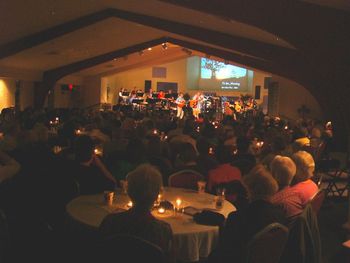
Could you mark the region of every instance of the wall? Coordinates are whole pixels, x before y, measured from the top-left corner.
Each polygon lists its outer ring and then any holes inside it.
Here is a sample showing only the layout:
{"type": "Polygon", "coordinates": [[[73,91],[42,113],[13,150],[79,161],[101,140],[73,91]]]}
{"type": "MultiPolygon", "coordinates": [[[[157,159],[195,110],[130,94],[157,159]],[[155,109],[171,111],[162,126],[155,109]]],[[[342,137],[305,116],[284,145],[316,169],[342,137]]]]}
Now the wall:
{"type": "Polygon", "coordinates": [[[13,79],[8,79],[2,78],[4,79],[0,79],[0,110],[4,109],[2,108],[14,107],[15,103],[15,80],[13,79]]]}
{"type": "Polygon", "coordinates": [[[300,85],[293,81],[274,75],[271,80],[278,82],[279,92],[279,115],[283,117],[287,117],[291,119],[296,119],[301,118],[297,111],[303,104],[311,110],[310,114],[306,116],[318,119],[322,119],[323,115],[322,110],[319,104],[315,99],[310,93],[310,92],[300,85]]]}
{"type": "MultiPolygon", "coordinates": [[[[1,79],[0,80],[0,111],[4,108],[10,107],[14,107],[15,105],[16,80],[11,78],[3,78],[1,79]]],[[[20,109],[22,110],[26,108],[26,107],[33,106],[34,94],[34,85],[32,81],[21,81],[20,92],[20,109]]]]}
{"type": "Polygon", "coordinates": [[[91,77],[87,77],[83,79],[81,89],[82,102],[81,106],[83,107],[87,107],[95,105],[100,103],[101,93],[101,81],[100,77],[97,77],[93,76],[91,77]]]}
{"type": "Polygon", "coordinates": [[[78,76],[70,75],[59,80],[56,84],[54,88],[54,91],[48,96],[53,96],[52,101],[53,105],[50,105],[56,108],[63,108],[80,107],[83,102],[82,91],[83,78],[78,76]],[[74,91],[63,91],[61,87],[64,84],[72,84],[79,87],[74,89],[74,91]]]}
{"type": "Polygon", "coordinates": [[[187,69],[186,65],[187,63],[186,59],[182,59],[177,61],[160,65],[153,65],[159,67],[167,67],[166,78],[152,78],[152,67],[137,69],[124,72],[102,78],[101,97],[101,102],[105,102],[107,97],[107,87],[110,87],[109,103],[115,104],[117,100],[119,89],[124,88],[130,91],[134,88],[144,90],[145,80],[152,80],[151,87],[155,92],[157,86],[157,82],[177,82],[179,91],[183,91],[186,89],[187,83],[186,71],[187,69]]]}

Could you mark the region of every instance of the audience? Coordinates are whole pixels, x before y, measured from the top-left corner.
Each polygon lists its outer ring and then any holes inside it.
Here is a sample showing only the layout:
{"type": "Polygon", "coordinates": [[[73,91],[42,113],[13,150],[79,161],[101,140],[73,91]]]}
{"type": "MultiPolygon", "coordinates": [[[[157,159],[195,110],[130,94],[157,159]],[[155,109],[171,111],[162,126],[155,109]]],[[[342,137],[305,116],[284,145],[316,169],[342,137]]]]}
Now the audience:
{"type": "Polygon", "coordinates": [[[288,157],[277,155],[272,161],[270,165],[270,169],[273,176],[277,182],[279,187],[279,191],[272,197],[272,203],[281,207],[284,211],[285,215],[290,221],[294,219],[294,217],[302,213],[304,207],[301,200],[299,193],[292,188],[290,185],[295,175],[296,171],[296,166],[292,160],[288,157]]]}
{"type": "Polygon", "coordinates": [[[162,177],[159,171],[151,165],[143,164],[138,167],[127,175],[128,189],[128,194],[133,204],[132,208],[124,212],[108,215],[103,221],[100,226],[100,231],[103,236],[110,236],[114,234],[124,234],[133,235],[142,238],[155,244],[162,248],[164,252],[170,255],[172,250],[172,231],[170,225],[163,221],[157,219],[152,215],[150,211],[157,197],[162,186],[162,177]]]}
{"type": "Polygon", "coordinates": [[[318,191],[318,187],[311,179],[315,170],[315,163],[312,156],[308,152],[304,151],[299,151],[294,153],[292,157],[296,165],[296,174],[293,181],[293,191],[296,191],[299,195],[301,199],[302,205],[305,206],[314,196],[318,191]]]}
{"type": "Polygon", "coordinates": [[[213,169],[208,172],[207,185],[207,190],[212,193],[215,187],[215,186],[224,183],[226,183],[237,180],[241,180],[241,173],[239,169],[235,167],[230,164],[232,160],[233,151],[233,147],[221,145],[217,148],[216,153],[217,160],[219,161],[219,165],[213,169]]]}
{"type": "Polygon", "coordinates": [[[219,248],[210,257],[210,262],[232,262],[233,259],[236,262],[242,262],[246,245],[253,237],[257,233],[269,224],[277,222],[283,224],[287,222],[282,210],[271,203],[271,199],[278,189],[277,183],[272,176],[261,164],[252,169],[250,173],[243,178],[243,183],[247,190],[250,202],[247,208],[232,212],[228,217],[224,228],[222,231],[219,248]]]}

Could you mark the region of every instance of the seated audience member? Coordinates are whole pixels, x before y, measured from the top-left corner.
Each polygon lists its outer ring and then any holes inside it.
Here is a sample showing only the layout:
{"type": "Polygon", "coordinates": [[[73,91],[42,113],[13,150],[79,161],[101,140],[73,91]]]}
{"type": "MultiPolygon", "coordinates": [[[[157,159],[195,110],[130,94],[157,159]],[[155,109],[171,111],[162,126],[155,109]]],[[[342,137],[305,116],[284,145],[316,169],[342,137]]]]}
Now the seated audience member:
{"type": "Polygon", "coordinates": [[[268,225],[275,222],[285,224],[286,220],[282,210],[271,203],[271,198],[277,191],[278,187],[277,183],[272,176],[261,164],[252,169],[250,173],[243,177],[243,183],[247,190],[250,202],[246,209],[243,209],[230,213],[228,217],[220,239],[219,247],[210,257],[209,262],[243,262],[244,258],[244,253],[247,243],[252,239],[254,235],[268,225]]]}
{"type": "Polygon", "coordinates": [[[255,164],[256,164],[256,160],[254,156],[250,153],[249,152],[250,141],[245,137],[238,137],[237,140],[237,153],[234,155],[233,160],[234,161],[243,160],[241,159],[249,161],[255,164]]]}
{"type": "Polygon", "coordinates": [[[219,161],[219,165],[215,168],[209,171],[208,174],[207,185],[207,189],[210,193],[211,192],[215,186],[219,184],[237,180],[241,180],[241,173],[239,169],[233,166],[232,167],[230,163],[232,160],[233,148],[229,146],[224,146],[222,145],[217,148],[216,152],[217,160],[219,161]]]}
{"type": "Polygon", "coordinates": [[[201,171],[197,164],[197,155],[196,151],[192,145],[193,144],[187,143],[185,143],[180,146],[179,151],[175,165],[175,172],[183,170],[188,169],[196,171],[200,173],[201,171]]]}
{"type": "Polygon", "coordinates": [[[308,133],[307,129],[304,127],[300,127],[295,130],[293,146],[294,150],[297,151],[301,149],[306,146],[310,146],[310,139],[307,137],[308,133]]]}
{"type": "Polygon", "coordinates": [[[276,155],[283,155],[286,149],[286,144],[284,139],[282,136],[278,136],[274,138],[273,139],[271,145],[271,152],[266,155],[261,161],[261,163],[267,167],[268,169],[270,168],[270,164],[276,155]]]}
{"type": "Polygon", "coordinates": [[[154,167],[148,164],[143,164],[138,167],[127,175],[128,190],[128,194],[133,204],[132,208],[127,211],[108,215],[102,222],[100,226],[100,231],[103,236],[107,237],[116,234],[123,234],[136,236],[146,240],[155,244],[162,248],[164,252],[169,254],[171,252],[172,240],[172,231],[170,225],[163,221],[156,219],[151,213],[151,209],[158,196],[162,183],[162,177],[159,171],[154,167]]]}
{"type": "Polygon", "coordinates": [[[94,153],[94,144],[92,140],[89,136],[82,135],[77,138],[75,144],[75,164],[70,172],[75,178],[79,184],[81,194],[90,194],[103,192],[104,190],[113,189],[116,182],[114,178],[104,165],[100,159],[94,153]]]}
{"type": "Polygon", "coordinates": [[[302,202],[304,207],[312,198],[318,191],[318,187],[311,179],[313,175],[315,168],[315,163],[312,156],[308,152],[304,151],[297,151],[292,157],[296,165],[296,174],[294,178],[292,187],[294,191],[298,192],[302,202]]]}
{"type": "Polygon", "coordinates": [[[10,157],[6,154],[0,151],[0,183],[7,179],[11,178],[12,177],[18,173],[20,169],[20,164],[16,161],[10,157]]]}
{"type": "Polygon", "coordinates": [[[197,140],[197,147],[199,154],[197,158],[197,163],[202,175],[207,178],[207,174],[209,170],[213,169],[218,166],[218,162],[215,157],[213,153],[209,153],[211,148],[214,149],[210,145],[207,139],[203,137],[202,137],[197,140]]]}
{"type": "Polygon", "coordinates": [[[279,187],[279,191],[272,197],[272,203],[281,207],[285,214],[288,219],[291,219],[298,215],[302,213],[304,207],[303,206],[299,193],[293,189],[290,185],[294,176],[296,172],[296,166],[294,162],[288,157],[277,155],[272,161],[270,165],[270,169],[273,176],[277,182],[279,187]]]}

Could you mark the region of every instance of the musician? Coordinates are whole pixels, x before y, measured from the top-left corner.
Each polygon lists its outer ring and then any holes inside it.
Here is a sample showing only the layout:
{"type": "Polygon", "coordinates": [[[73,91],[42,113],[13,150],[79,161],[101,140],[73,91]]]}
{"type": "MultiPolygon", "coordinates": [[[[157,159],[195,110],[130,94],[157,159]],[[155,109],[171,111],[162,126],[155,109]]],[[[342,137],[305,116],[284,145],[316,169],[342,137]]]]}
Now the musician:
{"type": "Polygon", "coordinates": [[[132,103],[134,98],[135,100],[137,95],[136,87],[135,86],[131,92],[130,91],[129,99],[129,103],[132,103]]]}
{"type": "Polygon", "coordinates": [[[160,99],[164,99],[165,97],[165,92],[162,90],[160,90],[158,94],[158,98],[160,99]]]}
{"type": "Polygon", "coordinates": [[[184,113],[183,108],[185,104],[185,99],[183,97],[183,93],[179,93],[178,97],[175,102],[177,105],[177,116],[180,120],[181,119],[184,117],[184,113]]]}
{"type": "Polygon", "coordinates": [[[193,113],[196,118],[198,118],[199,113],[201,113],[201,111],[203,104],[204,100],[204,96],[201,92],[197,92],[193,97],[192,99],[195,103],[194,107],[193,108],[193,113]]]}
{"type": "Polygon", "coordinates": [[[118,94],[118,104],[122,104],[120,103],[125,102],[123,95],[123,92],[127,91],[123,88],[121,88],[118,94]]]}

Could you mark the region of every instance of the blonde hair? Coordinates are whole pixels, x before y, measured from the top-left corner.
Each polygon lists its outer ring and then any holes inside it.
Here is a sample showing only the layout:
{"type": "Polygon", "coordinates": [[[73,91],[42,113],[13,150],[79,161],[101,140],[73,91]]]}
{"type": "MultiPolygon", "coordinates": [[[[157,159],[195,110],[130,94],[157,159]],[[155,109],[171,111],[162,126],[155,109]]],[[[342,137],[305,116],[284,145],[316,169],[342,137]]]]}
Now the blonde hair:
{"type": "Polygon", "coordinates": [[[276,155],[275,157],[270,164],[270,169],[273,177],[274,177],[278,184],[280,190],[287,186],[289,186],[292,180],[296,173],[296,166],[292,159],[288,157],[279,155],[276,155]]]}
{"type": "Polygon", "coordinates": [[[137,208],[138,207],[144,209],[150,209],[157,197],[162,186],[162,178],[161,174],[158,169],[153,166],[149,164],[143,164],[138,166],[135,170],[131,171],[127,176],[128,190],[128,194],[130,198],[137,208]]]}
{"type": "Polygon", "coordinates": [[[298,182],[306,181],[312,177],[315,169],[315,163],[313,158],[312,155],[305,151],[298,151],[292,155],[292,159],[294,160],[297,169],[295,177],[295,181],[298,182]]]}
{"type": "Polygon", "coordinates": [[[277,182],[272,176],[270,172],[266,170],[266,168],[262,165],[256,165],[243,179],[243,183],[247,190],[249,199],[252,201],[257,200],[268,200],[277,192],[278,188],[277,182]]]}

